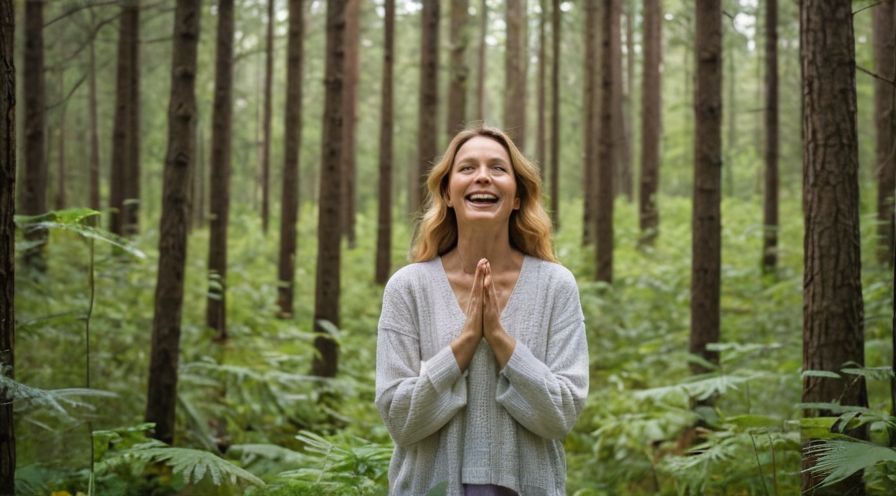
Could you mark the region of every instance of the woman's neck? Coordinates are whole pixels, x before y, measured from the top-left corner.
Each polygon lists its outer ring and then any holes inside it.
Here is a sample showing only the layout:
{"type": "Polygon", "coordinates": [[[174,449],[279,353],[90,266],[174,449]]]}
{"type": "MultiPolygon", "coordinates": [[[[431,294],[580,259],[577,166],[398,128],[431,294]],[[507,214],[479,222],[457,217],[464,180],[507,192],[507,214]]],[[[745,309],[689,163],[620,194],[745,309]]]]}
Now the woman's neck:
{"type": "Polygon", "coordinates": [[[488,259],[494,272],[501,272],[518,267],[521,262],[522,254],[510,246],[508,230],[505,223],[504,228],[488,229],[459,229],[457,245],[449,255],[457,258],[450,264],[470,275],[474,274],[479,260],[483,258],[488,259]]]}

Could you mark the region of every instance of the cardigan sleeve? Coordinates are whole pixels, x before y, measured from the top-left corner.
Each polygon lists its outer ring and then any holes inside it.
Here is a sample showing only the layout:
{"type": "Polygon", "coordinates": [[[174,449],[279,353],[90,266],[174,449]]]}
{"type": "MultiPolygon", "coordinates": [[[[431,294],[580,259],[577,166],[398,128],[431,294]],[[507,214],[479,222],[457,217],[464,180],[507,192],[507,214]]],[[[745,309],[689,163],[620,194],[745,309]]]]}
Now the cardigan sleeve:
{"type": "Polygon", "coordinates": [[[552,321],[548,330],[547,347],[544,362],[535,356],[525,344],[518,340],[514,350],[504,369],[500,371],[496,394],[497,402],[503,406],[516,421],[535,434],[548,439],[562,439],[573,427],[588,395],[589,363],[583,314],[574,278],[569,274],[571,281],[566,283],[554,293],[561,310],[551,317],[559,321],[555,325],[552,321]]]}
{"type": "Polygon", "coordinates": [[[456,415],[467,403],[467,386],[450,346],[446,346],[427,360],[422,360],[419,341],[419,329],[415,328],[409,306],[395,288],[396,284],[388,284],[384,293],[383,308],[378,328],[376,359],[376,385],[375,402],[381,416],[395,443],[401,446],[411,445],[435,433],[456,415]]]}

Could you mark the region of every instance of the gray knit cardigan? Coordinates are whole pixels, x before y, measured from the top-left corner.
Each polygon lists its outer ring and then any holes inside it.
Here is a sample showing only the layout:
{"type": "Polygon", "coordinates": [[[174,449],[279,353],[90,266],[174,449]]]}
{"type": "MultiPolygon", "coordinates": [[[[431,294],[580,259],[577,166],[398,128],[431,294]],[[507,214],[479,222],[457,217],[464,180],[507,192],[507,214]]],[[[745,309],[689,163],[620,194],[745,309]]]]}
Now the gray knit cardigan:
{"type": "Polygon", "coordinates": [[[504,327],[516,340],[516,347],[505,368],[500,371],[486,341],[482,339],[466,372],[461,372],[449,344],[461,332],[465,318],[450,285],[440,258],[406,266],[394,274],[385,288],[378,330],[376,376],[376,405],[396,445],[389,469],[390,495],[425,495],[435,486],[446,480],[449,495],[462,496],[464,484],[495,484],[510,488],[525,496],[561,496],[565,494],[565,461],[562,440],[574,425],[587,396],[589,366],[584,320],[574,275],[562,265],[526,256],[517,282],[500,317],[504,327]]]}

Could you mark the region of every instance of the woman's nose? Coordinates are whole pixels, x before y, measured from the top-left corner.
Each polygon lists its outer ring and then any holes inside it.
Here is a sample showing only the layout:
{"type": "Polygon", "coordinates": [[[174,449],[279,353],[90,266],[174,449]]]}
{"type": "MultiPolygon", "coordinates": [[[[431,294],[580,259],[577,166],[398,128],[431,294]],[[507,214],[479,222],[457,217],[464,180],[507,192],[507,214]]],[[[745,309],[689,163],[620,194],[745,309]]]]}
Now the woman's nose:
{"type": "Polygon", "coordinates": [[[475,177],[476,182],[486,182],[490,181],[489,172],[487,168],[482,167],[477,170],[476,179],[475,177]]]}

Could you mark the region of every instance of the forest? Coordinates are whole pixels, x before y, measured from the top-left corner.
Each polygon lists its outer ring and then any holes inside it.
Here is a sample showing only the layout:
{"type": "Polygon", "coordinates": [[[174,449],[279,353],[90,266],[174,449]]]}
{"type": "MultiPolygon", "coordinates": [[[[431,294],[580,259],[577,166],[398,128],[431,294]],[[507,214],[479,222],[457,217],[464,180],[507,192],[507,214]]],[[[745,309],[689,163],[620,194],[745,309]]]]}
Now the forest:
{"type": "MultiPolygon", "coordinates": [[[[424,178],[457,131],[484,123],[504,129],[539,170],[557,258],[576,276],[587,331],[590,388],[577,422],[565,439],[567,495],[829,495],[896,494],[896,338],[894,200],[896,193],[896,0],[0,0],[0,495],[386,495],[393,442],[374,403],[377,331],[385,282],[409,261],[409,247],[426,200],[424,178]]],[[[427,494],[448,494],[442,483],[427,494]]]]}

